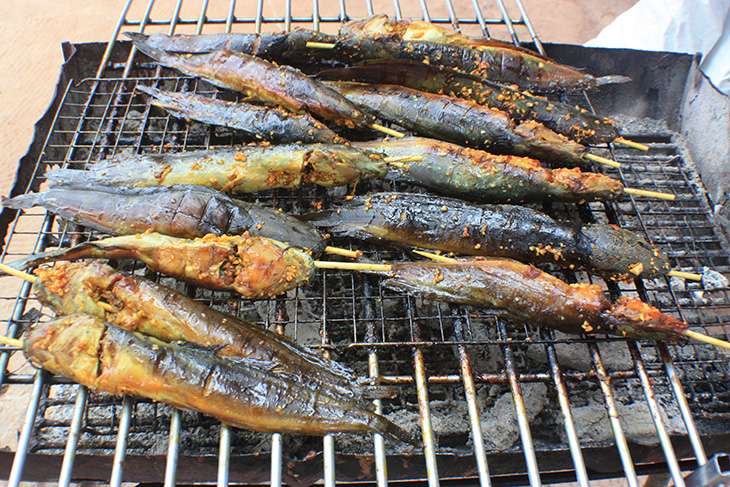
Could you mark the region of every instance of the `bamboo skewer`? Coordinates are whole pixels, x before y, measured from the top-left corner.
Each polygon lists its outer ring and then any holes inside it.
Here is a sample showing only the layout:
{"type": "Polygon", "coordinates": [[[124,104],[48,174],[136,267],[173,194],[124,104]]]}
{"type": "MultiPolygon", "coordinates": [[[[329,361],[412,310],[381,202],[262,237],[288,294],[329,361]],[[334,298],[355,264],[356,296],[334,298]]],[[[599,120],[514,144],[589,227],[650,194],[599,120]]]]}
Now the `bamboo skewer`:
{"type": "Polygon", "coordinates": [[[375,123],[372,123],[367,126],[373,129],[384,133],[388,135],[400,138],[404,137],[405,135],[404,133],[391,129],[375,123]]]}
{"type": "Polygon", "coordinates": [[[343,256],[356,259],[362,256],[362,251],[353,251],[346,249],[330,246],[326,246],[324,251],[331,254],[343,256]]]}
{"type": "Polygon", "coordinates": [[[623,191],[627,194],[639,196],[643,196],[673,201],[676,199],[676,195],[671,194],[667,193],[644,190],[633,188],[627,188],[625,187],[623,191]]]}
{"type": "Polygon", "coordinates": [[[314,261],[315,268],[332,269],[354,270],[365,271],[390,272],[392,269],[392,265],[382,264],[356,263],[325,261],[314,261]]]}
{"type": "Polygon", "coordinates": [[[15,339],[5,336],[0,336],[0,344],[18,348],[21,349],[23,348],[23,341],[19,339],[15,339]]]}
{"type": "Polygon", "coordinates": [[[304,45],[308,48],[328,49],[332,49],[334,48],[336,44],[335,43],[317,42],[313,41],[309,41],[304,45]]]}
{"type": "Polygon", "coordinates": [[[620,137],[613,140],[614,143],[637,149],[644,151],[649,151],[649,146],[642,144],[620,137]]]}
{"type": "Polygon", "coordinates": [[[612,167],[617,169],[621,167],[621,164],[615,161],[590,153],[585,153],[582,157],[585,159],[612,167]]]}
{"type": "Polygon", "coordinates": [[[690,338],[725,349],[730,350],[730,343],[710,336],[687,329],[684,331],[684,335],[689,338],[690,338]]]}
{"type": "Polygon", "coordinates": [[[702,275],[700,274],[692,273],[681,271],[670,270],[666,275],[670,277],[676,277],[694,281],[701,282],[702,280],[702,275]]]}
{"type": "Polygon", "coordinates": [[[0,271],[5,272],[6,274],[18,277],[32,283],[36,281],[37,277],[29,273],[24,272],[9,266],[5,264],[0,263],[0,271]]]}
{"type": "Polygon", "coordinates": [[[439,262],[446,263],[453,263],[460,262],[456,259],[450,258],[446,256],[429,252],[417,250],[412,251],[417,254],[439,262]]]}

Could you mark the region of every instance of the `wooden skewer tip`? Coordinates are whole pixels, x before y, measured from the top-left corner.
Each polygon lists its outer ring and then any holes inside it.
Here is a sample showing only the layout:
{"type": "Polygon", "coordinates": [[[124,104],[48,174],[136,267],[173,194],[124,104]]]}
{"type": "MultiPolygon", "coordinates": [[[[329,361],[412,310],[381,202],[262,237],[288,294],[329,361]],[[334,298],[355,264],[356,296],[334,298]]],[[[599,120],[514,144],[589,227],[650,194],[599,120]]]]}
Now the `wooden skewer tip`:
{"type": "Polygon", "coordinates": [[[618,144],[637,149],[644,151],[648,151],[649,150],[649,146],[642,144],[620,137],[614,140],[614,142],[618,144]]]}
{"type": "Polygon", "coordinates": [[[367,126],[373,129],[384,133],[391,136],[401,138],[405,136],[405,134],[401,132],[391,129],[375,123],[372,123],[367,126]]]}
{"type": "Polygon", "coordinates": [[[458,260],[438,254],[433,253],[424,251],[416,250],[412,251],[417,254],[439,262],[446,263],[452,263],[459,262],[458,260]]]}
{"type": "Polygon", "coordinates": [[[620,168],[621,164],[615,161],[590,153],[584,153],[583,158],[612,167],[616,168],[620,168]]]}
{"type": "Polygon", "coordinates": [[[722,340],[690,330],[685,330],[684,334],[689,338],[729,350],[730,350],[730,342],[722,340]]]}
{"type": "Polygon", "coordinates": [[[22,348],[23,341],[19,339],[15,339],[5,336],[0,336],[0,344],[18,348],[22,349],[23,347],[22,348]]]}
{"type": "Polygon", "coordinates": [[[639,196],[643,196],[655,198],[672,201],[676,200],[676,195],[667,193],[644,190],[633,188],[624,188],[624,193],[639,196]]]}
{"type": "Polygon", "coordinates": [[[365,271],[388,272],[392,271],[392,266],[387,264],[379,264],[357,263],[343,262],[321,261],[315,261],[314,263],[316,268],[332,269],[355,270],[365,271]]]}
{"type": "Polygon", "coordinates": [[[333,49],[334,48],[336,44],[335,43],[317,42],[313,41],[309,41],[305,44],[307,48],[333,49]]]}
{"type": "Polygon", "coordinates": [[[0,264],[0,271],[5,272],[6,274],[21,278],[29,282],[34,282],[38,278],[33,275],[19,270],[9,266],[5,264],[0,264]]]}
{"type": "Polygon", "coordinates": [[[670,270],[672,271],[667,272],[667,276],[672,277],[676,277],[685,279],[699,282],[702,281],[702,274],[690,273],[689,272],[670,270]]]}
{"type": "Polygon", "coordinates": [[[325,252],[330,253],[335,255],[339,255],[356,259],[363,255],[362,251],[354,251],[337,247],[327,246],[324,250],[325,252]]]}

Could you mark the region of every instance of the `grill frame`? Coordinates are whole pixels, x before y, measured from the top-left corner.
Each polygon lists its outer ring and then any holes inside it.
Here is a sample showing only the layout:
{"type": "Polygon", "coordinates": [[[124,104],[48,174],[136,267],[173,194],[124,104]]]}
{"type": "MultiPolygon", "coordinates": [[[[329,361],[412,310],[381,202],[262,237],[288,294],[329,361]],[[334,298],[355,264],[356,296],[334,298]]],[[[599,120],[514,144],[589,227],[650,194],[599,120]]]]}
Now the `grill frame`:
{"type": "MultiPolygon", "coordinates": [[[[546,469],[540,468],[521,391],[524,384],[535,382],[552,383],[558,392],[568,438],[568,451],[573,463],[574,474],[580,485],[587,485],[589,477],[579,439],[574,430],[569,394],[565,388],[566,383],[578,378],[597,379],[611,420],[621,462],[629,485],[638,485],[637,471],[647,471],[634,460],[618,417],[615,393],[610,382],[629,378],[640,382],[661,441],[664,458],[676,485],[682,485],[681,467],[693,466],[692,455],[700,465],[707,462],[706,455],[669,348],[663,344],[655,345],[661,361],[652,361],[648,369],[643,357],[652,346],[626,341],[634,366],[626,377],[606,369],[602,359],[600,345],[604,339],[570,339],[561,341],[573,344],[586,344],[593,366],[592,372],[572,374],[563,370],[555,347],[561,343],[546,330],[534,331],[530,329],[518,330],[508,329],[504,321],[497,320],[496,338],[483,342],[458,339],[470,329],[458,320],[461,315],[468,326],[469,314],[463,311],[456,311],[456,341],[446,341],[444,320],[449,320],[440,313],[433,318],[438,321],[441,332],[441,345],[423,337],[419,319],[413,320],[410,340],[377,345],[376,326],[370,327],[375,320],[367,317],[371,313],[378,317],[377,306],[372,311],[366,312],[367,340],[360,342],[354,341],[352,346],[368,349],[368,373],[374,377],[379,375],[378,350],[386,346],[403,347],[412,350],[413,367],[415,378],[401,375],[384,377],[385,382],[414,384],[422,418],[425,444],[425,479],[431,485],[438,485],[440,480],[437,450],[431,428],[429,389],[431,384],[463,382],[473,431],[477,431],[478,417],[475,383],[499,383],[507,385],[512,395],[519,425],[522,452],[525,457],[526,475],[516,472],[511,476],[490,476],[485,448],[475,443],[475,473],[483,485],[508,482],[512,479],[523,479],[533,485],[540,485],[546,469]],[[684,461],[681,465],[671,443],[678,441],[666,433],[651,381],[665,377],[688,431],[686,437],[691,446],[689,457],[685,452],[679,455],[684,461]],[[520,364],[515,362],[515,352],[526,340],[510,340],[515,336],[532,338],[531,343],[545,346],[548,357],[549,373],[529,375],[518,372],[520,364]],[[498,346],[505,359],[505,370],[501,373],[474,377],[468,365],[470,359],[469,346],[498,346]],[[424,352],[434,346],[456,346],[462,374],[426,375],[424,352]],[[658,371],[657,364],[664,370],[658,371]]],[[[120,55],[115,49],[122,24],[142,31],[149,26],[165,26],[164,21],[150,21],[150,14],[154,1],[150,2],[140,21],[124,20],[132,1],[129,1],[105,51],[95,78],[83,82],[92,85],[90,93],[94,93],[104,85],[115,80],[105,76],[110,71],[122,72],[117,82],[120,89],[110,91],[109,106],[112,111],[124,105],[124,92],[121,88],[131,80],[130,75],[135,65],[133,52],[126,57],[127,61],[120,63],[117,59],[120,55]]],[[[207,25],[224,25],[226,30],[230,30],[234,23],[252,25],[258,30],[264,30],[264,24],[283,22],[286,29],[299,21],[310,21],[316,28],[321,24],[336,23],[347,18],[344,2],[340,3],[340,15],[331,17],[317,17],[318,3],[314,4],[313,18],[299,18],[292,15],[291,5],[287,2],[284,17],[266,19],[262,13],[263,2],[259,1],[256,17],[239,19],[234,16],[235,2],[230,3],[229,15],[224,19],[205,19],[205,9],[197,20],[193,19],[170,22],[170,32],[174,31],[177,25],[196,25],[198,30],[207,25]]],[[[9,477],[10,485],[16,485],[23,477],[23,471],[36,422],[36,414],[42,401],[44,386],[56,382],[43,371],[33,375],[11,374],[3,379],[8,383],[23,383],[32,384],[31,400],[9,477]]],[[[119,406],[121,410],[115,452],[111,467],[110,483],[117,486],[122,482],[128,435],[134,402],[126,397],[119,406]]],[[[71,430],[72,441],[67,442],[66,453],[61,467],[60,484],[67,485],[71,478],[76,446],[73,439],[82,430],[84,409],[88,400],[86,388],[79,387],[71,430]]],[[[179,461],[179,440],[181,433],[181,413],[173,411],[171,415],[168,451],[164,478],[166,485],[174,485],[179,461]]],[[[226,426],[221,429],[221,452],[218,457],[218,483],[224,485],[229,481],[231,432],[226,426]]],[[[325,484],[334,484],[336,459],[334,438],[328,435],[323,442],[322,467],[325,484]]],[[[532,36],[532,40],[539,50],[543,48],[532,27],[521,3],[516,1],[522,19],[511,19],[506,15],[502,20],[514,41],[519,42],[516,26],[523,26],[532,36]]],[[[12,313],[7,335],[15,336],[19,331],[27,298],[30,294],[30,285],[22,284],[12,313]]],[[[282,438],[274,434],[271,441],[271,466],[270,479],[273,486],[284,480],[282,469],[282,438]]],[[[386,480],[386,454],[382,437],[375,435],[374,455],[376,480],[382,486],[386,480]]],[[[57,232],[53,231],[54,219],[46,215],[42,220],[33,251],[40,251],[48,244],[49,236],[57,232]]],[[[42,151],[46,152],[51,135],[60,133],[56,123],[63,107],[70,103],[67,97],[75,87],[71,82],[62,96],[42,151]]],[[[656,289],[639,283],[635,288],[620,288],[614,285],[607,286],[613,297],[619,293],[633,293],[647,300],[656,289]]],[[[591,205],[592,213],[615,223],[623,213],[610,205],[591,205]]],[[[634,224],[645,234],[654,228],[641,217],[656,215],[652,210],[636,210],[639,222],[634,224]]],[[[701,191],[694,189],[690,199],[695,200],[703,215],[709,215],[710,211],[701,191]]],[[[423,17],[435,22],[454,25],[455,15],[448,18],[430,18],[426,4],[421,3],[423,17]]],[[[474,25],[480,25],[485,32],[488,26],[499,24],[499,21],[487,21],[480,16],[476,2],[474,25]]],[[[643,158],[611,147],[611,154],[619,160],[625,157],[635,160],[643,158]]],[[[322,326],[324,351],[328,345],[327,315],[324,311],[322,326]]],[[[69,151],[75,150],[82,130],[74,130],[69,151]]],[[[3,260],[14,260],[7,248],[13,243],[9,239],[3,250],[3,260]]],[[[9,353],[3,353],[0,370],[6,371],[9,353]]],[[[710,220],[711,233],[716,236],[722,234],[717,226],[710,220]]],[[[38,156],[35,167],[49,162],[47,156],[38,156]]],[[[674,310],[683,318],[682,308],[675,296],[674,310]]],[[[702,356],[699,347],[691,346],[691,357],[702,356]]],[[[177,20],[182,2],[178,2],[171,18],[177,20]]],[[[114,153],[116,148],[102,136],[101,146],[109,146],[114,153]]],[[[631,181],[633,176],[622,172],[617,175],[626,181],[631,181]]],[[[16,234],[16,220],[10,226],[9,238],[16,234]]],[[[630,205],[653,205],[632,198],[630,205]]],[[[66,162],[76,157],[68,152],[61,162],[66,162]]],[[[267,319],[263,324],[268,326],[282,325],[267,319]]],[[[163,70],[157,68],[153,77],[159,78],[163,70]]],[[[501,11],[506,14],[506,6],[498,0],[501,11]]],[[[396,2],[396,17],[400,16],[400,4],[396,2]]],[[[80,124],[89,120],[85,115],[81,115],[80,124]]],[[[372,13],[372,4],[367,2],[368,13],[372,13]]],[[[450,14],[454,11],[452,3],[448,2],[450,14]]],[[[661,149],[660,144],[652,144],[653,149],[661,149]]],[[[194,83],[182,76],[181,82],[194,83]]],[[[88,99],[89,105],[96,95],[90,95],[88,99]]],[[[107,130],[99,123],[99,132],[107,130]]],[[[83,112],[90,108],[88,104],[82,107],[83,112]]],[[[38,178],[32,176],[33,183],[37,184],[38,178]]],[[[664,209],[670,216],[676,213],[664,209]]],[[[721,243],[720,249],[725,245],[724,236],[721,243]]],[[[323,279],[321,285],[326,286],[327,280],[323,279]]],[[[473,433],[472,438],[482,438],[473,433]]],[[[130,112],[123,110],[123,117],[130,112]]],[[[652,465],[659,464],[655,458],[652,465]]],[[[105,155],[103,150],[96,155],[105,155]]],[[[657,154],[646,156],[651,159],[657,154]]],[[[113,115],[107,121],[117,118],[113,115]]]]}

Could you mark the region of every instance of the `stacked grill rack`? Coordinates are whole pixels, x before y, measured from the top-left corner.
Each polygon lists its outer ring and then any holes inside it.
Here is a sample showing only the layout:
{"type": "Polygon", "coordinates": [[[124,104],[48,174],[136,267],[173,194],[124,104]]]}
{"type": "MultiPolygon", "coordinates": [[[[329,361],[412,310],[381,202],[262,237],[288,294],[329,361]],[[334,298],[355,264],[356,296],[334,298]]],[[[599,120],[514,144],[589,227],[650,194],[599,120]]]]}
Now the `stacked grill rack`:
{"type": "MultiPolygon", "coordinates": [[[[28,402],[16,452],[0,452],[0,462],[12,486],[21,481],[90,478],[118,485],[123,481],[205,482],[288,483],[372,481],[420,480],[434,486],[447,479],[486,485],[574,480],[585,487],[591,478],[623,475],[630,486],[638,486],[638,475],[668,470],[676,485],[683,485],[682,472],[706,463],[708,454],[722,449],[730,437],[730,372],[725,354],[700,344],[672,345],[616,339],[568,337],[528,324],[511,323],[488,311],[415,299],[380,287],[378,278],[341,271],[323,271],[307,286],[278,299],[255,303],[187,286],[152,274],[139,266],[133,269],[216,307],[271,328],[281,328],[299,341],[319,347],[363,376],[376,377],[399,392],[395,397],[375,401],[375,408],[423,437],[425,447],[421,452],[375,436],[331,435],[323,439],[261,434],[232,429],[204,416],[145,401],[94,394],[65,380],[27,367],[19,351],[1,353],[3,403],[17,392],[28,402]]],[[[39,189],[46,166],[80,167],[126,150],[137,152],[183,151],[244,143],[237,133],[182,122],[150,107],[134,86],[141,84],[231,98],[210,85],[146,63],[118,37],[121,30],[180,32],[271,31],[300,24],[332,32],[341,21],[382,11],[369,1],[362,5],[339,4],[337,12],[321,12],[318,2],[301,15],[291,1],[282,5],[229,3],[218,18],[207,7],[179,0],[169,12],[157,13],[154,0],[146,4],[138,20],[132,18],[135,5],[130,0],[104,51],[77,46],[76,62],[99,67],[93,76],[62,84],[45,133],[34,141],[37,157],[22,168],[16,191],[39,189]],[[197,9],[198,17],[182,18],[187,8],[197,9]]],[[[683,270],[730,273],[726,237],[714,222],[707,198],[679,137],[659,121],[652,126],[625,119],[623,136],[650,145],[649,153],[611,147],[611,155],[624,165],[621,170],[605,170],[628,186],[676,194],[675,202],[634,198],[613,204],[544,205],[549,214],[573,221],[611,222],[645,236],[683,270]]],[[[549,269],[568,282],[594,282],[604,285],[613,299],[620,295],[638,297],[714,336],[728,338],[729,288],[665,278],[628,284],[607,283],[585,274],[549,269]]],[[[542,52],[543,48],[520,1],[509,7],[495,0],[502,18],[488,19],[476,1],[470,11],[461,12],[448,0],[445,6],[402,5],[396,0],[391,16],[414,17],[488,34],[501,29],[517,43],[525,36],[542,52]]],[[[2,260],[7,263],[50,246],[85,240],[91,233],[40,211],[26,211],[6,223],[2,260]]],[[[292,192],[279,190],[254,195],[259,202],[296,214],[309,212],[318,201],[327,207],[353,189],[304,189],[292,192]]],[[[32,308],[47,312],[33,299],[29,285],[3,278],[3,317],[8,323],[7,335],[16,336],[33,317],[32,308]]],[[[411,259],[408,253],[341,238],[335,245],[360,249],[373,261],[411,259]]],[[[401,184],[368,182],[357,190],[415,189],[401,184]]]]}

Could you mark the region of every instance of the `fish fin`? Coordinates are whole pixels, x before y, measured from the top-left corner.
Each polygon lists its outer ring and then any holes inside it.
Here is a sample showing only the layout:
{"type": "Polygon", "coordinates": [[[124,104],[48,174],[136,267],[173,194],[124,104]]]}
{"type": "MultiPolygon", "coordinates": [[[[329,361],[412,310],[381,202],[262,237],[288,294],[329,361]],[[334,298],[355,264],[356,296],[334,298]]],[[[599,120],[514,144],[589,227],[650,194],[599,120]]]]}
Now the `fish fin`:
{"type": "Polygon", "coordinates": [[[375,426],[377,431],[385,434],[390,437],[410,444],[417,448],[423,448],[423,442],[411,434],[411,433],[389,420],[383,416],[373,413],[375,417],[375,426]]]}

